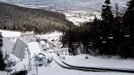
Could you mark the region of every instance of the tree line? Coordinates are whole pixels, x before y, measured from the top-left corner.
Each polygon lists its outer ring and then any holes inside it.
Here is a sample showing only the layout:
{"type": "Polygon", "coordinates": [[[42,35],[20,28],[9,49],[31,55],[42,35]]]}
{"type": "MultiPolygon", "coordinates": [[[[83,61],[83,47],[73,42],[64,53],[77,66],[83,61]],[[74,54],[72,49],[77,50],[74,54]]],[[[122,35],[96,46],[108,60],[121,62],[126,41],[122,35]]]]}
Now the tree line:
{"type": "Polygon", "coordinates": [[[10,30],[25,31],[30,31],[34,30],[37,33],[44,33],[53,31],[57,30],[58,31],[67,31],[69,26],[74,26],[73,23],[67,20],[66,19],[65,15],[61,14],[57,12],[47,11],[49,10],[35,9],[27,8],[14,5],[12,5],[4,3],[0,3],[0,29],[10,30]]]}
{"type": "Polygon", "coordinates": [[[84,52],[82,53],[91,54],[93,52],[97,55],[106,55],[109,57],[115,55],[117,55],[121,57],[126,58],[131,57],[129,58],[134,58],[134,43],[133,45],[134,39],[134,0],[130,0],[127,4],[128,7],[124,14],[121,16],[118,11],[118,5],[116,5],[116,14],[113,14],[112,10],[111,10],[112,8],[110,0],[106,0],[104,4],[105,5],[102,5],[101,19],[97,19],[97,17],[96,16],[93,22],[89,22],[85,23],[83,27],[80,27],[71,29],[64,34],[63,37],[62,41],[64,45],[65,47],[65,45],[69,47],[69,53],[75,55],[77,54],[76,49],[76,42],[79,46],[81,42],[84,45],[83,50],[84,52]]]}

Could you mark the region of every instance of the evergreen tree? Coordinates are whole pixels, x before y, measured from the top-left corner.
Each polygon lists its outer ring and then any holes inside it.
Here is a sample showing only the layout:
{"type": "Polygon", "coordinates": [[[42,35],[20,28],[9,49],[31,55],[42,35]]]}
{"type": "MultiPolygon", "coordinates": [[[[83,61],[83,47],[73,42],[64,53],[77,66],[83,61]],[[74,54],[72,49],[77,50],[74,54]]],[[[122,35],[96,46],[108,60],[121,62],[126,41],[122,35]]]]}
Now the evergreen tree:
{"type": "Polygon", "coordinates": [[[99,42],[101,41],[100,38],[102,31],[102,26],[101,28],[102,24],[101,26],[101,20],[98,20],[96,16],[92,23],[89,27],[89,35],[88,39],[89,39],[88,45],[88,49],[89,47],[91,51],[92,50],[94,52],[98,49],[99,49],[102,43],[99,42]]]}
{"type": "Polygon", "coordinates": [[[128,2],[128,8],[125,14],[124,15],[123,19],[123,23],[125,31],[125,32],[129,32],[131,36],[133,33],[134,35],[134,0],[132,0],[128,2]]]}
{"type": "Polygon", "coordinates": [[[109,4],[111,4],[110,0],[106,0],[104,5],[102,7],[102,11],[101,15],[103,23],[103,36],[106,36],[111,29],[112,29],[113,25],[113,14],[111,10],[111,5],[109,4]]]}
{"type": "Polygon", "coordinates": [[[104,5],[102,7],[102,14],[101,12],[102,20],[104,20],[106,22],[110,22],[113,18],[113,14],[112,13],[110,4],[111,4],[110,0],[106,0],[104,5]]]}
{"type": "Polygon", "coordinates": [[[101,29],[102,27],[101,33],[101,37],[100,35],[102,42],[102,44],[100,48],[99,49],[102,55],[103,54],[109,54],[109,50],[111,53],[110,44],[107,38],[109,37],[107,36],[112,36],[110,35],[114,33],[112,33],[113,31],[113,26],[114,28],[113,23],[113,14],[111,10],[111,5],[109,4],[111,4],[110,0],[106,0],[104,5],[102,7],[102,11],[101,15],[102,19],[102,25],[101,29]]]}
{"type": "Polygon", "coordinates": [[[115,38],[111,40],[109,40],[110,44],[109,48],[110,46],[112,53],[112,55],[118,55],[119,53],[118,54],[119,50],[118,52],[119,48],[119,45],[120,47],[122,40],[123,42],[123,32],[122,23],[121,25],[122,18],[119,12],[119,9],[118,4],[115,4],[116,9],[115,7],[115,9],[116,13],[114,14],[116,14],[114,18],[113,19],[113,23],[112,36],[115,38]]]}
{"type": "Polygon", "coordinates": [[[122,43],[120,53],[123,57],[127,58],[128,57],[134,57],[134,43],[133,45],[134,39],[134,0],[132,0],[128,2],[128,7],[126,12],[123,17],[123,22],[124,36],[125,37],[122,43]]]}
{"type": "Polygon", "coordinates": [[[2,40],[3,42],[2,37],[3,39],[1,32],[0,34],[0,70],[3,71],[5,70],[6,64],[4,62],[3,56],[1,48],[3,45],[2,40]]]}
{"type": "Polygon", "coordinates": [[[89,31],[90,29],[90,35],[89,33],[90,37],[89,35],[90,42],[94,43],[95,44],[96,43],[98,38],[99,38],[101,31],[100,25],[101,27],[100,22],[95,16],[95,18],[93,22],[90,26],[89,31]]]}

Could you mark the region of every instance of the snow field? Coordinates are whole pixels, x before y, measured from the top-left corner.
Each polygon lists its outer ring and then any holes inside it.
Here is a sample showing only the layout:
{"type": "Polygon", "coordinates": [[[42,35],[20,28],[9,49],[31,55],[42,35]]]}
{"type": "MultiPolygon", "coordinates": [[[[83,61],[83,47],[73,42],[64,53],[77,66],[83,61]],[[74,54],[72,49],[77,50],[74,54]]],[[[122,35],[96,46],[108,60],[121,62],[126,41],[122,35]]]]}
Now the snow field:
{"type": "Polygon", "coordinates": [[[134,71],[134,60],[132,59],[121,59],[116,57],[114,58],[105,58],[101,56],[99,57],[95,57],[90,55],[79,55],[75,56],[65,56],[65,60],[63,60],[69,64],[77,66],[81,66],[92,67],[96,67],[101,68],[102,67],[106,68],[110,68],[125,69],[133,69],[134,71]],[[85,59],[86,56],[89,58],[87,59],[85,59]]]}
{"type": "MultiPolygon", "coordinates": [[[[88,55],[88,59],[85,59],[85,58],[87,55],[80,55],[74,56],[64,55],[65,59],[63,60],[70,64],[78,66],[82,66],[101,67],[120,68],[123,68],[134,69],[134,61],[133,59],[129,59],[125,60],[114,58],[109,58],[111,59],[100,57],[96,57],[90,56],[88,55]]],[[[126,73],[110,72],[88,72],[73,70],[65,69],[56,64],[53,60],[48,66],[46,66],[38,67],[38,75],[134,75],[131,73],[126,73]]],[[[37,42],[31,42],[27,44],[28,46],[28,48],[31,54],[31,58],[32,56],[33,58],[34,54],[42,53],[46,55],[46,58],[52,58],[52,57],[57,61],[62,64],[62,63],[55,53],[50,53],[50,51],[42,51],[42,50],[39,43],[37,42]]],[[[11,40],[13,39],[6,39],[9,38],[16,38],[20,36],[21,34],[21,32],[17,32],[11,31],[0,30],[1,31],[3,36],[4,36],[4,43],[5,41],[4,48],[6,52],[6,49],[10,53],[12,49],[11,48],[13,47],[14,41],[11,40]],[[12,34],[14,36],[12,36],[8,34],[12,34]]],[[[17,71],[24,70],[28,68],[28,59],[27,57],[21,61],[19,61],[19,59],[14,56],[15,55],[10,54],[11,57],[10,60],[17,61],[18,61],[17,66],[16,64],[13,68],[12,66],[13,70],[13,71],[17,71]]],[[[37,37],[38,37],[49,40],[51,43],[53,39],[57,40],[62,34],[63,33],[54,32],[52,33],[50,33],[41,35],[37,35],[37,37]]],[[[33,67],[34,61],[32,60],[31,59],[32,69],[28,74],[29,75],[37,74],[36,72],[36,68],[34,65],[33,67]]],[[[0,70],[0,75],[7,75],[7,73],[5,72],[1,72],[0,70]]],[[[50,48],[51,52],[52,51],[54,50],[50,48]]],[[[58,49],[60,48],[56,48],[54,49],[58,49]]],[[[55,42],[57,42],[56,40],[55,42]]]]}
{"type": "Polygon", "coordinates": [[[2,31],[2,36],[6,38],[14,38],[15,37],[16,38],[20,36],[21,34],[21,32],[15,31],[2,30],[0,30],[1,33],[2,31]]]}

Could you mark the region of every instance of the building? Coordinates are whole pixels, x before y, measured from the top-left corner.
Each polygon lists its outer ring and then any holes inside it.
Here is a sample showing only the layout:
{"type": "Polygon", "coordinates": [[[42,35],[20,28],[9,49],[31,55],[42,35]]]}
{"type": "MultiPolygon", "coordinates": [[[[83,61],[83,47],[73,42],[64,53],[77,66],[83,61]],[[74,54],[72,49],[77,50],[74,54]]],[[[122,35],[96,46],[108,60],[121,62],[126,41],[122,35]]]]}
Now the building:
{"type": "Polygon", "coordinates": [[[23,59],[25,54],[26,42],[25,42],[20,38],[18,38],[14,46],[12,53],[16,56],[22,60],[23,59]]]}

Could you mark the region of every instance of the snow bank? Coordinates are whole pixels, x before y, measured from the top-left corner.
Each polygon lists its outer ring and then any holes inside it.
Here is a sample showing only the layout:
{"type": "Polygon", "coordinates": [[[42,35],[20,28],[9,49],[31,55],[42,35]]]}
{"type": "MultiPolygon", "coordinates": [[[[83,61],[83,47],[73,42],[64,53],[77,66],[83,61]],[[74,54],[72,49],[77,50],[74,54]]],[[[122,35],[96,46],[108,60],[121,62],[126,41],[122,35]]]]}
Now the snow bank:
{"type": "Polygon", "coordinates": [[[61,37],[63,33],[61,32],[56,31],[54,32],[48,33],[40,35],[38,35],[36,36],[42,39],[46,39],[50,41],[54,39],[55,39],[55,40],[60,38],[61,37]]]}
{"type": "Polygon", "coordinates": [[[19,37],[21,34],[21,32],[15,31],[1,30],[0,31],[1,32],[2,32],[3,37],[8,37],[6,38],[10,37],[8,38],[19,37]]]}
{"type": "Polygon", "coordinates": [[[8,54],[11,56],[7,59],[13,61],[18,62],[21,60],[14,55],[12,54],[8,54]]]}
{"type": "Polygon", "coordinates": [[[30,42],[32,43],[28,43],[28,48],[31,54],[31,57],[33,57],[35,53],[36,54],[41,53],[41,49],[42,50],[38,42],[30,42]]]}
{"type": "Polygon", "coordinates": [[[3,47],[7,53],[12,53],[12,50],[15,44],[15,42],[5,38],[3,38],[3,47]]]}
{"type": "Polygon", "coordinates": [[[0,71],[0,75],[7,75],[7,73],[3,71],[0,71]]]}

